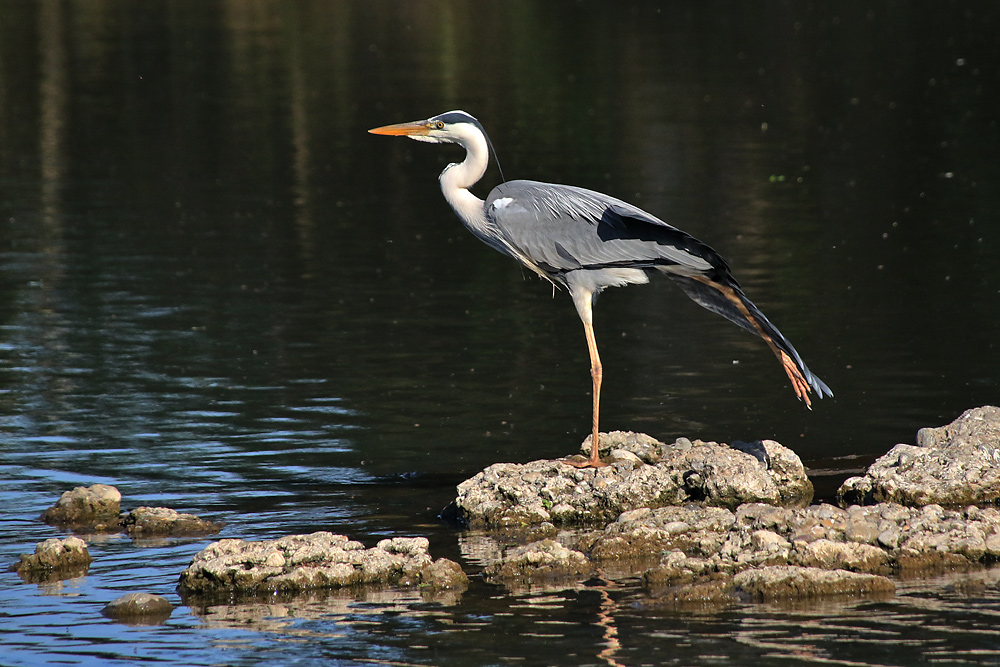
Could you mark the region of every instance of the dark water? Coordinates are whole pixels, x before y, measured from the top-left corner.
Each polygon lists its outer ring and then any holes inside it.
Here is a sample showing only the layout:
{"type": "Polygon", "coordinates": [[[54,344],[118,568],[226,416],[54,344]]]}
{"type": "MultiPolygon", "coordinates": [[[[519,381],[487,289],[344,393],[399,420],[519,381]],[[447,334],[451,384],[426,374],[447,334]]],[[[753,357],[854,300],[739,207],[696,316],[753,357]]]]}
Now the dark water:
{"type": "MultiPolygon", "coordinates": [[[[259,539],[324,529],[371,544],[389,535],[426,535],[435,556],[451,556],[476,573],[478,541],[437,519],[457,483],[493,462],[561,456],[574,450],[589,428],[589,378],[583,334],[570,302],[469,236],[446,208],[434,177],[459,150],[367,135],[365,129],[463,107],[490,130],[506,175],[584,185],[633,201],[710,243],[727,258],[747,291],[837,394],[805,411],[764,345],[694,306],[668,283],[610,291],[598,304],[597,327],[605,369],[603,427],[720,440],[772,437],[795,449],[812,469],[821,495],[922,426],[946,424],[966,408],[998,401],[1000,301],[1000,13],[993,3],[714,3],[70,2],[43,0],[0,7],[0,566],[58,533],[36,519],[65,489],[101,481],[120,488],[124,506],[163,505],[228,522],[223,536],[259,539]]],[[[1000,661],[1000,595],[990,573],[984,587],[953,579],[901,583],[894,600],[679,612],[659,607],[628,580],[593,581],[568,590],[510,593],[477,580],[459,599],[429,600],[414,592],[335,593],[265,605],[184,607],[174,590],[178,574],[208,539],[140,544],[112,535],[90,541],[93,565],[86,577],[41,586],[0,575],[0,663],[5,665],[508,664],[980,664],[1000,661]],[[105,603],[133,589],[163,594],[179,605],[166,625],[135,628],[112,623],[98,614],[105,603]]],[[[491,168],[479,194],[500,180],[491,168]]]]}

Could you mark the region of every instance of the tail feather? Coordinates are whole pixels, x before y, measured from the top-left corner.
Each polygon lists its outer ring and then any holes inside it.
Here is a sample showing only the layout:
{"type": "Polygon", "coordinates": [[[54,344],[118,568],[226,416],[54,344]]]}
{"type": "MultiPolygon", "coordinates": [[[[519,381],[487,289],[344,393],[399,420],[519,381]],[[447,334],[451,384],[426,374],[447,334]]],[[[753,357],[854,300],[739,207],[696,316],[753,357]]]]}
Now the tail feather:
{"type": "Polygon", "coordinates": [[[669,277],[694,301],[706,309],[723,317],[764,340],[781,363],[789,378],[798,397],[811,407],[809,391],[814,390],[818,398],[834,396],[829,386],[811,372],[788,340],[745,295],[737,283],[731,280],[721,282],[701,276],[689,276],[667,273],[669,277]]]}

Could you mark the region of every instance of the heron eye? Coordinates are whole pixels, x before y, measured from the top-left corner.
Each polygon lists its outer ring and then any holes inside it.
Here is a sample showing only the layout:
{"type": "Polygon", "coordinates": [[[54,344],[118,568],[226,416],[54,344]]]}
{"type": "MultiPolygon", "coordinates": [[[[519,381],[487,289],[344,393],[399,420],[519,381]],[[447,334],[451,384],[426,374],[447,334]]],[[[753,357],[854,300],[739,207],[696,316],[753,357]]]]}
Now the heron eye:
{"type": "Polygon", "coordinates": [[[444,122],[439,120],[435,125],[438,130],[444,129],[445,124],[444,123],[444,122]]]}

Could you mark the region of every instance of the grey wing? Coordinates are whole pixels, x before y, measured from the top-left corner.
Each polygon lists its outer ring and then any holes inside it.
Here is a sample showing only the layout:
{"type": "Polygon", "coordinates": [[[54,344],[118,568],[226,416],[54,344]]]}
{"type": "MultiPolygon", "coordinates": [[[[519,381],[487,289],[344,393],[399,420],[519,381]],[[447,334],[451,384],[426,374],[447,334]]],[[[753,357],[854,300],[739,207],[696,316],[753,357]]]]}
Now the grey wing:
{"type": "Polygon", "coordinates": [[[612,268],[631,269],[654,269],[682,275],[703,275],[721,271],[728,273],[727,265],[713,250],[682,231],[637,208],[613,197],[581,188],[520,180],[502,184],[491,192],[485,206],[488,223],[503,241],[556,280],[572,271],[612,268]]]}

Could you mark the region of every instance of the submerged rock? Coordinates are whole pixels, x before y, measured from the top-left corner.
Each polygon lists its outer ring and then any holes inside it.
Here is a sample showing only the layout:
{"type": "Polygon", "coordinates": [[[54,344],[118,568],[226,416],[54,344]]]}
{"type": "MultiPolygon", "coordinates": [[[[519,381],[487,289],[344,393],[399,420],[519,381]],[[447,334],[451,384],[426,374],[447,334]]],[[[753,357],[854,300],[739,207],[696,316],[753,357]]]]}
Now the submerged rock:
{"type": "Polygon", "coordinates": [[[78,487],[63,493],[57,503],[44,511],[40,518],[48,524],[76,531],[103,532],[116,532],[123,531],[135,538],[155,537],[200,536],[217,533],[223,528],[224,524],[208,521],[191,514],[183,514],[169,508],[155,507],[139,507],[128,512],[121,512],[121,494],[115,487],[103,484],[95,484],[89,487],[78,487]]]}
{"type": "Polygon", "coordinates": [[[62,580],[85,575],[92,560],[85,541],[77,537],[62,538],[51,538],[37,544],[33,554],[21,554],[19,562],[13,565],[10,569],[17,572],[23,579],[34,582],[62,580]]]}
{"type": "Polygon", "coordinates": [[[121,494],[115,487],[103,484],[95,484],[89,487],[78,487],[63,493],[57,503],[43,512],[40,519],[48,524],[79,531],[108,532],[117,532],[119,528],[119,518],[121,494]]]}
{"type": "Polygon", "coordinates": [[[742,594],[752,600],[764,602],[837,596],[886,597],[894,595],[895,589],[893,582],[884,576],[858,573],[839,569],[828,570],[811,567],[785,566],[772,566],[740,572],[732,579],[737,594],[742,594]]]}
{"type": "Polygon", "coordinates": [[[165,597],[142,592],[132,592],[108,603],[102,610],[102,615],[112,619],[132,625],[154,625],[166,621],[170,616],[173,610],[173,606],[165,597]]]}
{"type": "Polygon", "coordinates": [[[519,583],[559,580],[570,578],[578,578],[590,572],[592,568],[590,561],[583,553],[567,548],[553,539],[546,539],[510,549],[503,557],[484,568],[484,575],[487,579],[515,585],[519,583]]]}
{"type": "Polygon", "coordinates": [[[225,525],[221,523],[217,523],[202,519],[192,514],[183,514],[171,509],[158,507],[139,507],[123,515],[121,519],[121,526],[127,534],[135,538],[169,536],[200,536],[218,533],[225,525]]]}
{"type": "Polygon", "coordinates": [[[912,506],[921,506],[934,504],[960,506],[1000,502],[1000,408],[991,405],[965,411],[958,419],[943,427],[921,429],[917,435],[917,445],[899,444],[872,464],[863,476],[848,478],[837,492],[842,504],[869,504],[889,502],[912,506]]]}
{"type": "Polygon", "coordinates": [[[344,536],[326,532],[318,532],[308,535],[293,535],[274,540],[256,541],[225,539],[211,544],[196,555],[180,577],[179,587],[183,594],[232,594],[291,593],[319,588],[334,588],[359,585],[426,585],[441,588],[464,588],[468,581],[458,565],[444,559],[434,561],[428,553],[427,538],[393,538],[380,541],[376,547],[369,548],[344,536]]]}
{"type": "Polygon", "coordinates": [[[420,573],[419,583],[422,590],[429,590],[436,593],[444,591],[464,591],[470,581],[459,564],[446,558],[439,558],[422,567],[420,573]]]}
{"type": "MultiPolygon", "coordinates": [[[[473,528],[522,529],[545,523],[560,525],[608,523],[631,509],[682,505],[691,502],[733,508],[752,501],[799,507],[811,501],[813,490],[798,456],[775,441],[765,440],[735,448],[725,444],[679,439],[669,446],[641,433],[615,432],[601,435],[601,448],[615,461],[605,468],[577,469],[562,462],[542,460],[524,464],[495,464],[460,485],[454,506],[457,515],[473,528]]],[[[589,453],[589,438],[582,448],[589,453]]]]}

